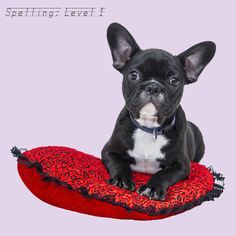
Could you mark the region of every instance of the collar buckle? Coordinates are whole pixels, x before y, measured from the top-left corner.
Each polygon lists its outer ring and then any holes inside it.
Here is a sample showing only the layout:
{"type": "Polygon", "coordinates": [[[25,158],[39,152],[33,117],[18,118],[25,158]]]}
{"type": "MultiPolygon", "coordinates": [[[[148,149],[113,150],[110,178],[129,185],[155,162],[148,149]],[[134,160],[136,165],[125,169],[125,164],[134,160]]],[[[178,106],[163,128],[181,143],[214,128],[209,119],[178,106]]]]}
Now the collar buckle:
{"type": "Polygon", "coordinates": [[[157,128],[153,128],[153,134],[152,132],[154,141],[157,139],[157,135],[161,135],[164,134],[164,129],[161,129],[161,130],[157,128]]]}
{"type": "Polygon", "coordinates": [[[153,140],[155,141],[157,138],[157,133],[155,127],[153,130],[153,140]]]}

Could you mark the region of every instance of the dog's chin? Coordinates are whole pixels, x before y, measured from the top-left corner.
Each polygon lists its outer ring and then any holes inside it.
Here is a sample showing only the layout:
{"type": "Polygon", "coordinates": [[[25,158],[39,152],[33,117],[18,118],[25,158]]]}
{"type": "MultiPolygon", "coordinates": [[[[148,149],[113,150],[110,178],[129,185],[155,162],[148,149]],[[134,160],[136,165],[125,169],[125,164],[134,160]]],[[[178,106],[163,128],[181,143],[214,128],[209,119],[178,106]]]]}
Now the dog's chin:
{"type": "Polygon", "coordinates": [[[144,117],[149,118],[149,117],[152,118],[157,117],[158,113],[158,109],[157,108],[153,103],[150,102],[148,103],[141,108],[139,112],[139,117],[142,118],[146,118],[144,117]]]}
{"type": "Polygon", "coordinates": [[[156,106],[152,103],[150,102],[145,105],[140,109],[138,118],[135,120],[142,126],[144,126],[152,128],[153,127],[157,127],[161,125],[158,121],[158,110],[156,106]]]}

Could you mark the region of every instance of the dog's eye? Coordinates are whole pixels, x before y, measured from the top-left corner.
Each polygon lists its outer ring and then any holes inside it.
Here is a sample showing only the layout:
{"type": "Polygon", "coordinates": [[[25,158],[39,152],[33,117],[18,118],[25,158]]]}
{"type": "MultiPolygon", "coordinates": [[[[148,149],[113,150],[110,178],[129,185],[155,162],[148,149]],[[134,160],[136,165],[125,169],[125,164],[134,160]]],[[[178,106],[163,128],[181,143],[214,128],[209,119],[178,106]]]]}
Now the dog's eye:
{"type": "Polygon", "coordinates": [[[139,79],[139,75],[138,72],[134,71],[133,71],[129,73],[128,78],[132,80],[138,80],[139,79]]]}
{"type": "Polygon", "coordinates": [[[171,77],[169,80],[170,85],[175,86],[177,86],[180,82],[180,80],[176,77],[171,77]]]}

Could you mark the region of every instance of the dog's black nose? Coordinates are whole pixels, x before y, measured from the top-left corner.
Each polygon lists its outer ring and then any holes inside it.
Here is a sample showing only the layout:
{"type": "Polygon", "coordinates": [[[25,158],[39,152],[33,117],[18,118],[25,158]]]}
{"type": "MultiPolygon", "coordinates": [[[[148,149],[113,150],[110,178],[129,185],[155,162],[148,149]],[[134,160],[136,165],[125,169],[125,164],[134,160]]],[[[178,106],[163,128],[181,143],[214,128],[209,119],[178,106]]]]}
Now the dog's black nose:
{"type": "Polygon", "coordinates": [[[161,86],[159,84],[155,83],[150,83],[146,85],[145,88],[145,93],[148,95],[152,95],[157,96],[161,91],[161,86]]]}

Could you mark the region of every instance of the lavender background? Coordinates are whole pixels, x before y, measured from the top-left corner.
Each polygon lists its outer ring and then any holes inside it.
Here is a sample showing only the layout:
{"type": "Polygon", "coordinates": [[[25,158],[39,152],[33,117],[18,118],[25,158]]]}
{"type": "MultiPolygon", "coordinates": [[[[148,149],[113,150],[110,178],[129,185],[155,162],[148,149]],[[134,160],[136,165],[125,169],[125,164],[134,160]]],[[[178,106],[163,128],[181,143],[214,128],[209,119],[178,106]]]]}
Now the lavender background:
{"type": "Polygon", "coordinates": [[[189,235],[221,235],[225,233],[232,235],[235,210],[235,158],[233,151],[235,140],[235,75],[235,1],[208,1],[204,0],[192,1],[187,0],[171,1],[132,1],[71,1],[12,1],[2,0],[0,6],[1,52],[1,78],[0,94],[1,112],[0,120],[1,140],[1,190],[0,199],[1,235],[74,235],[83,233],[87,235],[144,235],[161,234],[170,235],[174,234],[189,235]],[[12,158],[9,151],[12,146],[31,148],[44,145],[62,145],[72,147],[97,156],[112,132],[116,118],[124,103],[121,93],[121,75],[111,67],[111,56],[106,40],[106,28],[113,21],[121,23],[129,29],[142,48],[158,47],[175,54],[179,53],[196,43],[206,40],[213,40],[217,45],[217,53],[200,77],[198,82],[185,88],[182,104],[188,118],[199,125],[203,133],[207,149],[202,163],[207,166],[211,165],[226,176],[226,189],[222,196],[214,202],[209,202],[183,214],[163,220],[145,222],[108,219],[95,217],[72,212],[45,204],[32,195],[23,184],[16,171],[16,160],[12,158]],[[4,9],[10,6],[62,6],[86,6],[107,7],[104,18],[22,18],[12,19],[4,17],[4,9]]]}

